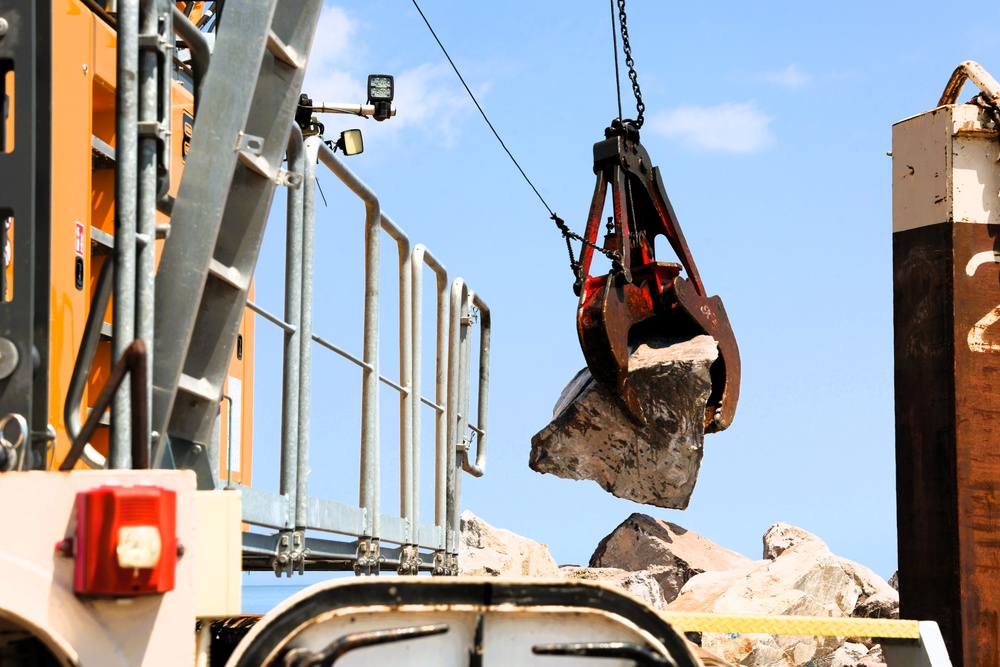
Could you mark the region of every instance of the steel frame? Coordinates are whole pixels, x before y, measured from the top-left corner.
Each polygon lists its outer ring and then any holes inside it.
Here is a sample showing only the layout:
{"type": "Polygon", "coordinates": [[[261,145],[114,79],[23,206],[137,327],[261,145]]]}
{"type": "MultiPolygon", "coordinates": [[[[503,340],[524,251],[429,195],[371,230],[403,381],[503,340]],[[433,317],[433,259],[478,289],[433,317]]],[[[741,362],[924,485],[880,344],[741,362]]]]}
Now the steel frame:
{"type": "MultiPolygon", "coordinates": [[[[6,80],[7,72],[13,71],[14,103],[9,111],[14,117],[13,137],[5,137],[5,146],[14,146],[10,152],[0,145],[0,181],[4,184],[0,207],[0,230],[8,217],[13,217],[13,291],[11,300],[0,300],[0,351],[4,358],[0,368],[0,403],[3,415],[20,415],[27,426],[21,456],[24,469],[45,467],[45,453],[48,442],[48,373],[34,370],[48,368],[49,347],[50,217],[52,143],[51,112],[51,54],[52,4],[27,0],[0,0],[0,17],[7,26],[0,40],[0,77],[6,80]]],[[[0,113],[0,124],[7,125],[7,115],[0,113]]],[[[5,108],[6,96],[0,103],[5,108]]],[[[0,271],[6,270],[0,261],[0,271]]]]}

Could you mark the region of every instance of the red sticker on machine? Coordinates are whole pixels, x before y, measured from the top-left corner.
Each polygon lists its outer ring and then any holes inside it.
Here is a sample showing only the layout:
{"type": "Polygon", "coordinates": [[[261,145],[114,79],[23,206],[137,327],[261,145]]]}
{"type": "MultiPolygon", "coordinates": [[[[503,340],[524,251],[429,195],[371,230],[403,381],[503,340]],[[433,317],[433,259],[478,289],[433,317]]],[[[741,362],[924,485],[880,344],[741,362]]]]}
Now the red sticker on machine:
{"type": "Polygon", "coordinates": [[[84,254],[84,225],[80,222],[76,222],[75,239],[75,251],[77,255],[82,257],[84,254]]]}

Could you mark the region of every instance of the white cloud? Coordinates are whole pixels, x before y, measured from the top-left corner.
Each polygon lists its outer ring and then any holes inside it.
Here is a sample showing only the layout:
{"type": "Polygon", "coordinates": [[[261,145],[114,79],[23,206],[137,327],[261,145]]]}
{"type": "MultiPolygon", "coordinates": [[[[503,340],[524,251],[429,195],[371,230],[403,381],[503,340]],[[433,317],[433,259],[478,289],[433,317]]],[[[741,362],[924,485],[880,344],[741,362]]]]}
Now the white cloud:
{"type": "Polygon", "coordinates": [[[809,73],[802,70],[794,62],[782,70],[762,73],[756,78],[761,82],[779,85],[790,88],[798,88],[807,84],[813,79],[809,73]]]}
{"type": "MultiPolygon", "coordinates": [[[[347,12],[338,6],[325,5],[321,15],[303,89],[316,102],[343,103],[347,104],[362,103],[366,100],[367,69],[365,44],[357,38],[359,23],[347,12]]],[[[436,133],[439,143],[449,145],[455,138],[454,128],[457,121],[468,114],[472,103],[453,71],[446,62],[426,63],[398,72],[394,72],[395,88],[394,104],[398,115],[385,123],[379,123],[377,132],[394,134],[405,128],[415,128],[436,133]]],[[[487,85],[474,86],[478,98],[488,91],[487,85]]],[[[365,125],[367,131],[375,128],[365,125]]]]}
{"type": "Polygon", "coordinates": [[[686,145],[699,149],[740,153],[751,153],[762,149],[772,142],[769,126],[773,118],[762,113],[751,103],[726,103],[717,106],[707,107],[690,105],[659,113],[649,119],[647,124],[652,131],[667,137],[678,138],[686,145]]]}
{"type": "Polygon", "coordinates": [[[357,29],[357,22],[350,17],[344,9],[334,6],[325,6],[322,11],[308,65],[303,89],[315,102],[346,103],[364,102],[365,87],[366,83],[351,74],[350,70],[354,57],[355,50],[359,48],[354,36],[357,29]]]}
{"type": "Polygon", "coordinates": [[[319,20],[310,57],[312,62],[325,66],[340,64],[344,64],[351,52],[351,48],[355,46],[353,39],[357,30],[358,24],[343,8],[332,5],[323,7],[319,20]]]}
{"type": "MultiPolygon", "coordinates": [[[[448,63],[441,62],[436,64],[425,63],[399,74],[396,78],[396,91],[394,103],[397,108],[397,115],[392,122],[399,128],[415,126],[436,130],[446,130],[451,129],[460,116],[464,116],[473,104],[448,63]]],[[[487,89],[481,87],[476,96],[481,99],[487,89]]],[[[444,135],[446,143],[449,137],[444,135]]]]}

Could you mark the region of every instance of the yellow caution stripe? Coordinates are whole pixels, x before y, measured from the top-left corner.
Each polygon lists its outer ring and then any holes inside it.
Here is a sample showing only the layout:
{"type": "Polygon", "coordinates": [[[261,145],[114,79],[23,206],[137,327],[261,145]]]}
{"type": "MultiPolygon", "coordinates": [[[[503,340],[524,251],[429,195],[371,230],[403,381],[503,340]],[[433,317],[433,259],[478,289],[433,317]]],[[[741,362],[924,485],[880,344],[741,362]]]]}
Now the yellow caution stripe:
{"type": "Polygon", "coordinates": [[[676,629],[682,632],[694,632],[849,637],[920,639],[919,621],[911,620],[793,616],[765,616],[731,615],[707,613],[675,612],[661,612],[662,617],[676,629]]]}

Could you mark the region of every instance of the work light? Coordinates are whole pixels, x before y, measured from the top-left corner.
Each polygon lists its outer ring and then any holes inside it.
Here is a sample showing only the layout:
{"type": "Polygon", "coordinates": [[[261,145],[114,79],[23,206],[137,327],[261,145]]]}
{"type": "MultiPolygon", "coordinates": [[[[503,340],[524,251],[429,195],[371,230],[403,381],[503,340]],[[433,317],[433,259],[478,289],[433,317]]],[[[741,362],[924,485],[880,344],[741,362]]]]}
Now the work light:
{"type": "Polygon", "coordinates": [[[383,74],[373,74],[368,76],[368,103],[373,105],[375,108],[374,118],[379,121],[385,120],[391,116],[391,105],[394,95],[394,81],[392,76],[383,74]]]}

